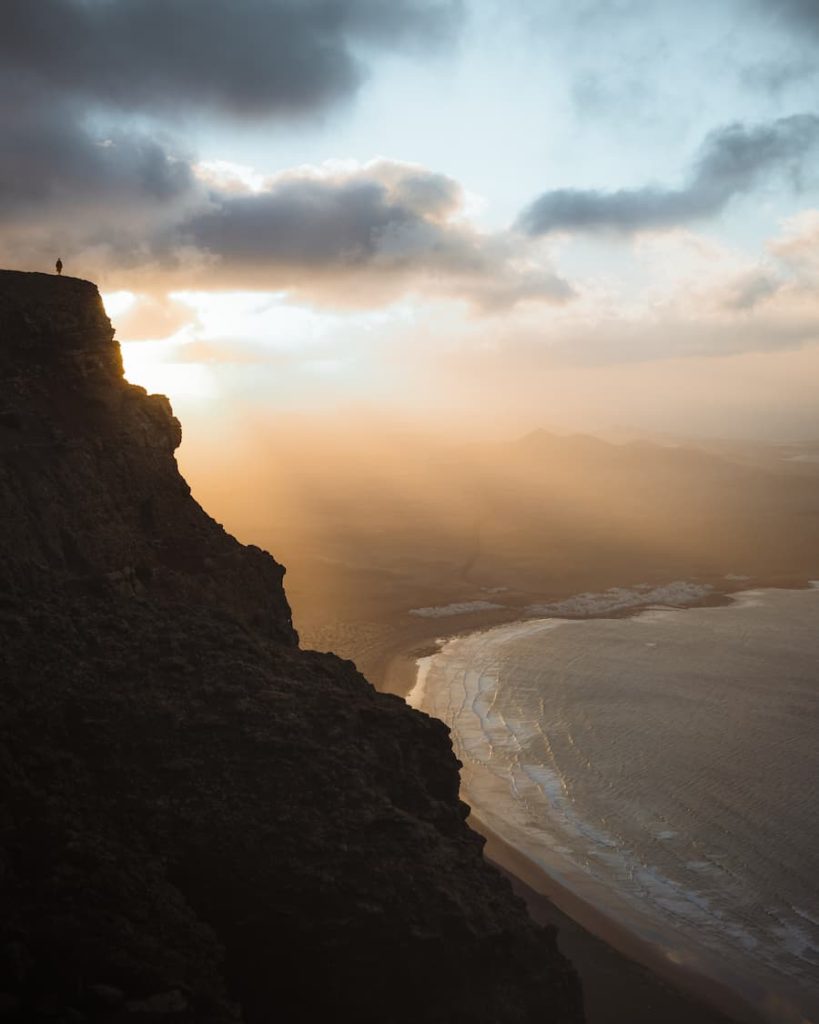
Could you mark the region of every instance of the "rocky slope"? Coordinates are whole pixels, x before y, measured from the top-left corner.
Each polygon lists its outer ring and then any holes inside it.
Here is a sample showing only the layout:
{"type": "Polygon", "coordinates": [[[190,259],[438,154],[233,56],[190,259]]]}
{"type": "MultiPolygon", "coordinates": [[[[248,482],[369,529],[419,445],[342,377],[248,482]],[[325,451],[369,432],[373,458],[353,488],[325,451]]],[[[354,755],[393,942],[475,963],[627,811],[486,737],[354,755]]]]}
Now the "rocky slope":
{"type": "Polygon", "coordinates": [[[576,977],[549,933],[531,923],[505,881],[481,857],[482,842],[465,824],[454,759],[445,726],[372,689],[349,661],[298,649],[282,584],[283,569],[263,551],[238,544],[194,502],[174,460],[181,430],[166,401],[124,381],[118,347],[93,284],[43,275],[0,272],[0,803],[0,1020],[252,1022],[346,1020],[365,1022],[580,1022],[582,1014],[576,977]]]}

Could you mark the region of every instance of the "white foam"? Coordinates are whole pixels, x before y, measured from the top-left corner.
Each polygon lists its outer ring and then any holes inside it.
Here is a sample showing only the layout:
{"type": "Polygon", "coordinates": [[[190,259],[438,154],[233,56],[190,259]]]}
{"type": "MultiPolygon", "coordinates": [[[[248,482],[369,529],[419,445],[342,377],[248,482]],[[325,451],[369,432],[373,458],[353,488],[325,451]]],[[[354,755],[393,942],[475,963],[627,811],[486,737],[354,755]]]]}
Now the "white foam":
{"type": "Polygon", "coordinates": [[[416,660],[416,680],[414,685],[405,698],[406,703],[412,707],[417,709],[421,709],[424,701],[426,680],[435,655],[416,660]]]}
{"type": "Polygon", "coordinates": [[[408,614],[425,618],[441,618],[450,616],[475,613],[482,611],[501,609],[503,605],[483,600],[475,600],[477,601],[453,603],[442,606],[433,606],[411,609],[408,614]]]}
{"type": "Polygon", "coordinates": [[[631,587],[615,587],[600,593],[582,593],[554,603],[529,605],[526,609],[527,614],[549,616],[593,617],[627,609],[655,605],[684,606],[696,603],[714,590],[710,584],[695,583],[688,581],[675,581],[661,586],[642,584],[631,587]]]}
{"type": "MultiPolygon", "coordinates": [[[[555,756],[558,741],[573,743],[573,733],[558,730],[559,693],[583,670],[588,654],[583,637],[634,634],[634,645],[644,649],[655,628],[663,651],[675,642],[668,631],[687,619],[702,629],[734,628],[738,635],[753,637],[769,627],[768,605],[774,601],[792,630],[791,616],[807,603],[815,610],[815,593],[755,590],[738,595],[729,606],[696,611],[652,610],[624,622],[574,622],[555,618],[509,624],[447,641],[437,655],[419,661],[418,680],[407,700],[450,724],[456,753],[463,761],[463,796],[483,821],[578,893],[603,907],[625,925],[667,948],[669,956],[706,971],[712,961],[740,987],[749,984],[748,965],[757,965],[767,978],[793,977],[803,987],[804,971],[816,965],[818,935],[812,915],[772,900],[760,907],[747,896],[753,889],[737,863],[698,839],[692,846],[689,817],[644,816],[644,805],[616,804],[625,791],[612,791],[610,810],[590,818],[575,776],[563,777],[565,755],[555,756]],[[564,640],[555,643],[550,662],[551,639],[540,634],[560,628],[560,637],[578,637],[567,655],[564,640]],[[630,827],[612,810],[618,806],[633,818],[630,827]],[[544,710],[544,692],[551,695],[544,710]]],[[[712,588],[679,580],[664,587],[613,588],[603,594],[578,595],[572,607],[610,608],[698,600],[712,588]]],[[[613,696],[637,670],[629,660],[626,671],[611,682],[613,696]]],[[[571,614],[564,602],[539,607],[571,614]]],[[[588,720],[583,716],[570,721],[572,729],[582,729],[588,720]]],[[[654,657],[648,654],[651,675],[656,671],[654,657]]],[[[584,763],[593,774],[597,766],[593,760],[584,763]]]]}

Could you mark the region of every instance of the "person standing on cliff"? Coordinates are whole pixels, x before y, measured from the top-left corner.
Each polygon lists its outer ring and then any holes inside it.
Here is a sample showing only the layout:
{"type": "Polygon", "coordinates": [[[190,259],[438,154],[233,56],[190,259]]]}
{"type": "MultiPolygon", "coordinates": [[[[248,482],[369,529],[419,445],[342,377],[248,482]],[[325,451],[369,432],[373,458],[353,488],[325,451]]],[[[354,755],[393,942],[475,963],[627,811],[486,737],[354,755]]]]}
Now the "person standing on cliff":
{"type": "Polygon", "coordinates": [[[62,260],[58,257],[56,264],[56,272],[59,277],[62,273],[63,265],[62,260]]]}

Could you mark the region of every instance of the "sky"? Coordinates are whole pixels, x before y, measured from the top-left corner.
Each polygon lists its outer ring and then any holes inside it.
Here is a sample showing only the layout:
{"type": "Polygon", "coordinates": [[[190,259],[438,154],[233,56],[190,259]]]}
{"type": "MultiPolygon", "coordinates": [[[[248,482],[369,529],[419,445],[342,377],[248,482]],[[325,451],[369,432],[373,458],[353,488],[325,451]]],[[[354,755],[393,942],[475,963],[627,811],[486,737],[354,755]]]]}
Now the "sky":
{"type": "Polygon", "coordinates": [[[58,254],[68,274],[98,281],[120,338],[130,379],[168,394],[194,436],[205,436],[214,423],[250,425],[291,414],[342,422],[368,415],[458,434],[508,435],[536,428],[784,439],[819,438],[819,0],[574,0],[36,0],[5,0],[0,60],[0,265],[50,271],[58,254]]]}

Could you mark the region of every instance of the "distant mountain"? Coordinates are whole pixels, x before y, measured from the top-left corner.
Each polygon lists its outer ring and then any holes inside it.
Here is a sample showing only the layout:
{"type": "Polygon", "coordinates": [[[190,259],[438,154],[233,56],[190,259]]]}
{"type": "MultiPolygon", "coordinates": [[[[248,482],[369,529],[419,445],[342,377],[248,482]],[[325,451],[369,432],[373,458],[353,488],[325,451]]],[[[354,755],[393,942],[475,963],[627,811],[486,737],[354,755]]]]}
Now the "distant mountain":
{"type": "MultiPolygon", "coordinates": [[[[269,537],[287,555],[296,620],[314,643],[327,642],[323,622],[400,623],[413,608],[471,603],[500,587],[510,614],[533,603],[552,603],[585,592],[643,584],[662,586],[680,580],[698,580],[719,590],[736,588],[738,579],[753,580],[754,585],[799,585],[819,576],[819,464],[760,455],[758,446],[727,446],[708,451],[696,445],[674,445],[643,440],[613,443],[591,436],[536,431],[510,442],[452,444],[379,438],[378,452],[363,460],[352,436],[348,450],[333,451],[333,480],[319,491],[301,487],[297,515],[286,521],[281,503],[255,512],[264,525],[248,527],[245,535],[262,543],[269,537]]],[[[351,642],[344,650],[375,674],[379,655],[370,662],[369,643],[351,642]]],[[[236,523],[250,505],[249,492],[236,506],[236,523]]],[[[365,437],[360,451],[371,452],[365,437]]]]}

